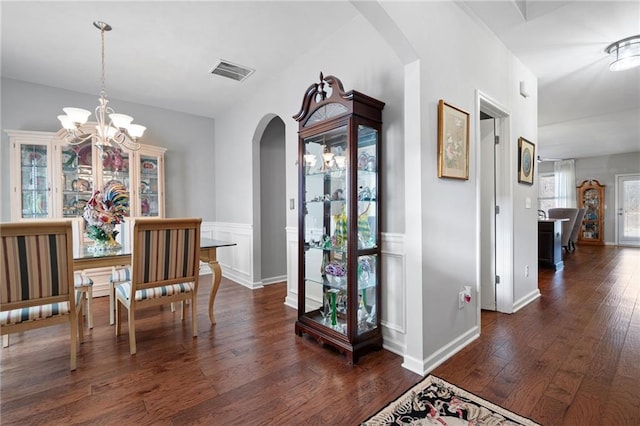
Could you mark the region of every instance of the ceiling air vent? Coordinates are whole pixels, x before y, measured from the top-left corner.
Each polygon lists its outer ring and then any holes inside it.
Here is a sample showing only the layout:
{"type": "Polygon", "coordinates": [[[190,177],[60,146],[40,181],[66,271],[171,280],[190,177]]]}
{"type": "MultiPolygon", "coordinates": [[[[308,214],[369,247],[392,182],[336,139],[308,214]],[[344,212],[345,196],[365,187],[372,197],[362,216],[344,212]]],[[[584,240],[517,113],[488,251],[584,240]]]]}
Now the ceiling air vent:
{"type": "Polygon", "coordinates": [[[220,60],[218,64],[210,71],[213,74],[219,75],[225,77],[238,81],[242,81],[249,77],[255,70],[250,68],[229,62],[224,60],[220,60]]]}

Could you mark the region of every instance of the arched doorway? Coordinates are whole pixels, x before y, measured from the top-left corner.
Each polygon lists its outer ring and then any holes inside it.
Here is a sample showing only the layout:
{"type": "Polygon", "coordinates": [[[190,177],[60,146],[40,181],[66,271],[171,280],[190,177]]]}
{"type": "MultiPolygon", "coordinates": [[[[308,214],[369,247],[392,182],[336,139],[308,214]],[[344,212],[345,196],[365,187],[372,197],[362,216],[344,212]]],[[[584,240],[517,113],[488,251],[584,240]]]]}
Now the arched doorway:
{"type": "Polygon", "coordinates": [[[285,231],[286,223],[285,158],[285,125],[282,119],[274,115],[264,117],[256,131],[257,141],[254,145],[254,164],[258,165],[254,170],[254,201],[253,205],[254,231],[254,278],[257,284],[265,285],[286,280],[286,235],[285,231]],[[263,128],[261,135],[259,128],[263,128]]]}

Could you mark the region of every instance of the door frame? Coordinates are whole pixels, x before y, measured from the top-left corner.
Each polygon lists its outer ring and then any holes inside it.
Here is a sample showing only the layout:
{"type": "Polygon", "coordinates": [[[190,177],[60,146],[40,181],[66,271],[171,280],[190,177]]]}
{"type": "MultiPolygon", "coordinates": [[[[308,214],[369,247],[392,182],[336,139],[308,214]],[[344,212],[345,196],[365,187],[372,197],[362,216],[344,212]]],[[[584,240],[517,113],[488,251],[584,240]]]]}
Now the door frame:
{"type": "MultiPolygon", "coordinates": [[[[496,150],[496,162],[497,166],[495,172],[496,204],[500,206],[500,212],[495,221],[495,272],[500,278],[500,284],[496,285],[496,311],[506,313],[512,313],[514,308],[513,297],[513,228],[512,185],[510,177],[510,110],[480,90],[476,90],[476,113],[474,119],[474,125],[476,129],[476,150],[480,151],[480,111],[484,112],[494,118],[496,133],[502,138],[496,150]]],[[[480,253],[481,245],[480,236],[477,240],[477,263],[476,278],[479,290],[481,277],[481,258],[480,253]]],[[[481,229],[481,199],[477,196],[476,205],[476,211],[477,229],[481,229]]],[[[479,177],[482,166],[481,156],[477,154],[476,161],[479,177]]],[[[477,179],[477,195],[481,192],[482,179],[477,179]]],[[[480,316],[480,309],[481,303],[478,303],[478,316],[480,316]]]]}
{"type": "MultiPolygon", "coordinates": [[[[618,214],[621,204],[620,199],[621,193],[620,182],[620,178],[623,178],[632,176],[636,176],[640,177],[640,173],[627,173],[623,174],[615,174],[615,200],[614,221],[615,233],[614,231],[615,238],[615,242],[616,246],[623,244],[624,245],[628,245],[620,242],[620,231],[619,227],[620,225],[619,214],[618,214]]],[[[631,243],[630,247],[637,247],[639,246],[631,243]]]]}

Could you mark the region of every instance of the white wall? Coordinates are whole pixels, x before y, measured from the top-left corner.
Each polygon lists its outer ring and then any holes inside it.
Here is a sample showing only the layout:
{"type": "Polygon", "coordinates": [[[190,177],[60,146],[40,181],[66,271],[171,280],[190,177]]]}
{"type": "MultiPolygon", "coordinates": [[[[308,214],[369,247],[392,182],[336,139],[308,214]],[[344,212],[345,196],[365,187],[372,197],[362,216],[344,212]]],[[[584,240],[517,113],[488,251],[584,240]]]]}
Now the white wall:
{"type": "MultiPolygon", "coordinates": [[[[516,184],[517,140],[519,135],[535,142],[537,135],[537,98],[520,99],[517,91],[519,80],[525,79],[535,85],[536,79],[500,42],[456,5],[441,2],[403,3],[385,2],[382,6],[408,39],[420,58],[421,80],[418,89],[421,94],[421,159],[422,187],[417,208],[422,208],[422,311],[408,311],[409,322],[420,321],[424,326],[421,336],[407,336],[407,340],[422,339],[422,347],[406,355],[412,368],[426,372],[474,337],[480,327],[477,296],[472,302],[472,306],[463,310],[457,309],[457,293],[467,284],[477,289],[478,263],[478,171],[476,165],[478,135],[475,128],[471,128],[470,177],[468,181],[441,179],[437,178],[437,102],[442,99],[473,114],[475,110],[475,92],[480,90],[507,107],[510,113],[510,131],[505,141],[509,162],[504,184],[509,192],[511,205],[507,206],[505,214],[511,215],[514,239],[512,263],[516,269],[525,264],[537,265],[535,208],[524,209],[525,197],[532,197],[535,207],[535,187],[516,184]]],[[[509,281],[514,301],[537,291],[537,273],[525,279],[515,272],[509,281]]],[[[407,239],[411,230],[411,224],[407,224],[407,239]]]]}
{"type": "MultiPolygon", "coordinates": [[[[148,128],[140,142],[167,148],[165,156],[165,173],[166,213],[167,217],[198,216],[206,220],[215,220],[214,212],[215,198],[212,193],[214,176],[211,169],[214,154],[213,141],[215,123],[213,119],[186,114],[153,107],[110,99],[110,104],[116,111],[134,116],[136,122],[144,125],[148,128]]],[[[64,106],[75,106],[93,110],[98,104],[98,95],[92,95],[2,78],[1,83],[1,129],[49,131],[54,133],[60,129],[60,124],[56,117],[61,113],[64,106]]],[[[10,220],[9,181],[9,140],[7,134],[2,132],[0,151],[0,216],[4,222],[10,220]]]]}

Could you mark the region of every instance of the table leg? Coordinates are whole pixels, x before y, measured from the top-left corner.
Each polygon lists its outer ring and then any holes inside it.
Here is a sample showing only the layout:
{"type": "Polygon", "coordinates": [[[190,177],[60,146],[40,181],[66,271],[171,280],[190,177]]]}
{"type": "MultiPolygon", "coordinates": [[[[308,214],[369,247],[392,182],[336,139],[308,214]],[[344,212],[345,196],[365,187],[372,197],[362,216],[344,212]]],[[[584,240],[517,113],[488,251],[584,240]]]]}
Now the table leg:
{"type": "Polygon", "coordinates": [[[212,272],[212,287],[209,299],[209,317],[212,324],[216,324],[214,313],[214,303],[217,292],[220,285],[222,276],[220,266],[216,260],[212,260],[208,262],[210,268],[212,272]]]}
{"type": "Polygon", "coordinates": [[[214,304],[216,295],[221,282],[222,277],[221,268],[217,260],[216,248],[207,248],[205,249],[201,249],[200,254],[200,259],[209,265],[212,275],[212,286],[209,298],[209,305],[208,307],[209,317],[212,324],[216,324],[214,313],[214,304]]]}

